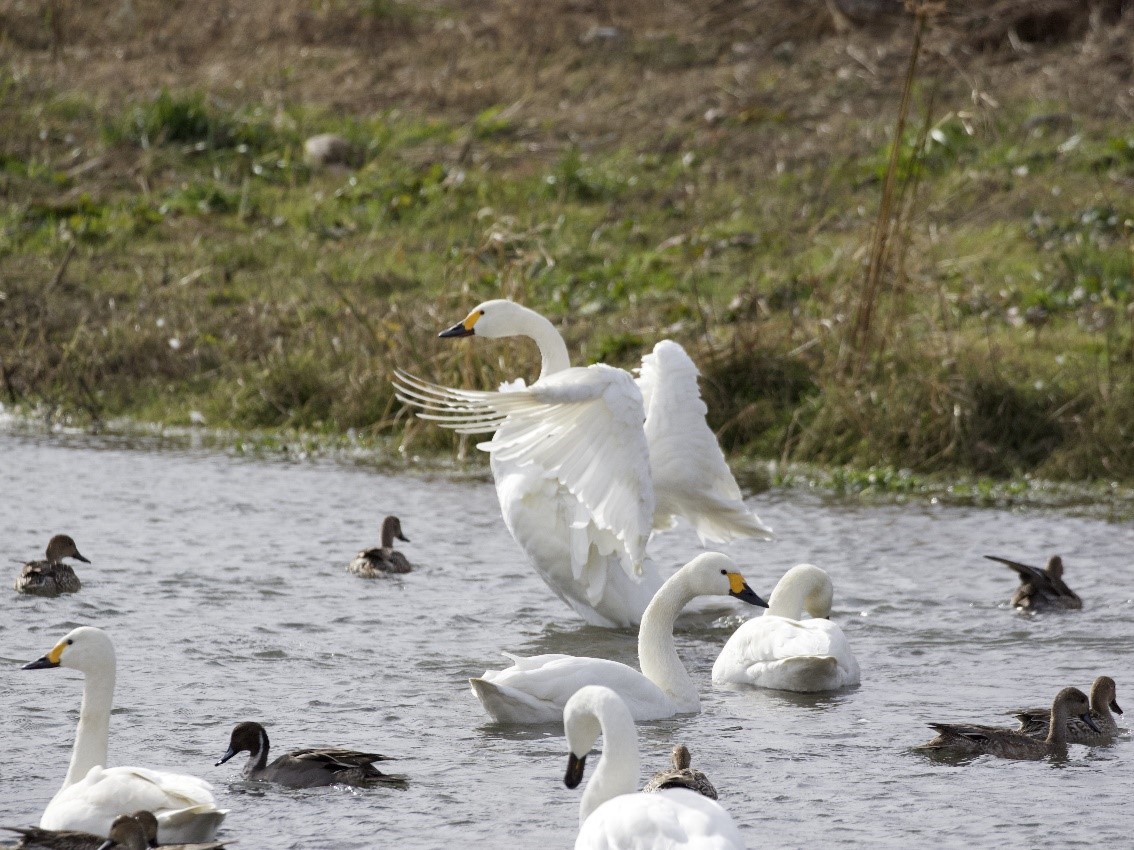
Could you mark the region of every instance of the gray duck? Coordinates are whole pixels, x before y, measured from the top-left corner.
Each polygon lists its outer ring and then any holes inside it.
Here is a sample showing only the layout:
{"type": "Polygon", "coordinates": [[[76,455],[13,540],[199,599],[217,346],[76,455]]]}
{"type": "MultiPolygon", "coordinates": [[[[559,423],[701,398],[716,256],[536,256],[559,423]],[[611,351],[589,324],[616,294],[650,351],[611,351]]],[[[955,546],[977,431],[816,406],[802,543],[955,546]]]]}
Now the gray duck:
{"type": "Polygon", "coordinates": [[[290,751],[268,764],[269,741],[266,731],[260,723],[243,722],[236,725],[231,734],[229,748],[216,764],[223,764],[241,752],[249,752],[249,758],[243,769],[244,779],[268,781],[294,788],[305,788],[340,784],[357,786],[384,785],[404,787],[406,783],[405,777],[385,774],[373,766],[373,762],[391,760],[389,756],[330,747],[307,748],[290,751]]]}
{"type": "Polygon", "coordinates": [[[406,542],[411,542],[403,534],[399,518],[391,515],[385,518],[382,526],[380,546],[359,552],[347,567],[349,572],[364,578],[372,578],[382,575],[407,573],[411,571],[412,565],[402,553],[393,548],[394,538],[406,542]]]}
{"type": "MultiPolygon", "coordinates": [[[[99,845],[98,850],[112,850],[117,847],[123,850],[146,850],[150,847],[156,847],[157,820],[150,812],[140,812],[133,815],[123,815],[116,818],[112,823],[106,839],[99,845]],[[152,832],[146,817],[152,820],[152,832]]],[[[203,843],[166,844],[159,845],[166,850],[222,850],[226,845],[222,842],[207,842],[203,843]]]]}
{"type": "Polygon", "coordinates": [[[65,593],[75,593],[81,589],[81,584],[72,567],[61,559],[71,557],[86,563],[91,562],[80,554],[73,539],[66,535],[54,535],[46,547],[46,559],[24,563],[23,568],[14,585],[16,592],[47,597],[55,597],[65,593]]]}
{"type": "Polygon", "coordinates": [[[1011,603],[1014,607],[1029,611],[1052,609],[1077,610],[1082,608],[1082,600],[1063,580],[1064,565],[1059,555],[1051,556],[1045,569],[1041,569],[998,556],[987,555],[983,557],[1007,565],[1019,575],[1021,583],[1012,596],[1011,603]]]}
{"type": "MultiPolygon", "coordinates": [[[[1070,717],[1067,722],[1067,742],[1092,746],[1110,743],[1118,732],[1118,725],[1112,713],[1123,714],[1122,710],[1116,699],[1116,684],[1110,676],[1098,676],[1093,683],[1090,694],[1090,716],[1099,731],[1094,731],[1078,718],[1070,717]]],[[[1051,712],[1042,708],[1032,708],[1012,712],[1020,722],[1020,731],[1037,738],[1047,738],[1051,712]]]]}
{"type": "Polygon", "coordinates": [[[691,768],[691,757],[688,748],[683,744],[678,744],[672,750],[672,764],[670,768],[659,772],[652,777],[643,788],[643,792],[656,792],[671,788],[684,788],[695,792],[710,799],[717,800],[718,794],[715,788],[704,773],[697,769],[691,768]]]}
{"type": "Polygon", "coordinates": [[[1065,753],[1067,740],[1067,724],[1070,717],[1078,717],[1090,728],[1098,730],[1090,716],[1090,704],[1086,695],[1077,688],[1069,687],[1062,690],[1057,694],[1050,711],[1050,727],[1046,739],[1039,740],[1018,730],[972,724],[929,724],[938,734],[936,738],[916,749],[929,753],[955,756],[973,756],[987,754],[1010,759],[1040,759],[1052,754],[1065,753]]]}

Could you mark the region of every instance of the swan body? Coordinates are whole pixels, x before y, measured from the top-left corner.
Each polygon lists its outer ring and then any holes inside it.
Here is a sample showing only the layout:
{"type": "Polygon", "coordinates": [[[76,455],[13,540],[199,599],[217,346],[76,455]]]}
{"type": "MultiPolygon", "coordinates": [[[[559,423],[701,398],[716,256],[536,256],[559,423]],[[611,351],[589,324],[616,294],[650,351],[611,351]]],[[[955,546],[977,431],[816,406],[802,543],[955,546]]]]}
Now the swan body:
{"type": "Polygon", "coordinates": [[[639,761],[636,731],[629,709],[616,693],[602,686],[586,686],[575,693],[565,705],[563,717],[569,753],[565,784],[574,789],[582,781],[587,756],[601,732],[604,740],[603,752],[580,801],[580,826],[575,845],[576,850],[741,850],[744,841],[730,815],[717,802],[688,789],[668,789],[658,793],[637,792],[639,761]]]}
{"type": "Polygon", "coordinates": [[[115,818],[139,810],[149,810],[157,816],[162,843],[211,840],[226,812],[217,808],[209,784],[197,777],[135,767],[106,767],[109,727],[116,669],[114,647],[105,632],[94,627],[80,627],[70,632],[44,656],[23,666],[27,669],[66,667],[85,673],[83,700],[70,764],[64,783],[45,809],[38,826],[52,830],[78,830],[106,836],[115,818]]]}
{"type": "Polygon", "coordinates": [[[1090,714],[1090,703],[1086,695],[1076,688],[1065,688],[1057,694],[1049,714],[1049,728],[1046,738],[1039,740],[1019,730],[973,724],[928,724],[939,734],[933,740],[915,749],[934,755],[973,756],[986,754],[1008,759],[1029,760],[1040,759],[1052,754],[1066,753],[1068,721],[1076,717],[1097,734],[1099,730],[1090,714]]]}
{"type": "Polygon", "coordinates": [[[528,337],[536,342],[542,358],[539,379],[529,387],[520,379],[493,392],[445,388],[397,371],[395,384],[400,401],[420,409],[419,416],[466,434],[493,433],[491,439],[477,446],[488,453],[506,526],[546,584],[589,623],[606,627],[635,627],[664,579],[645,551],[651,532],[671,528],[681,515],[693,525],[703,544],[772,534],[744,505],[741,492],[705,419],[707,409],[699,394],[696,367],[678,343],[663,340],[643,359],[637,380],[626,371],[601,364],[571,368],[564,339],[546,318],[509,300],[485,301],[441,336],[528,337]]]}
{"type": "Polygon", "coordinates": [[[515,663],[503,671],[487,671],[482,677],[469,680],[473,690],[487,712],[498,722],[535,724],[558,722],[571,695],[584,685],[602,685],[618,693],[636,720],[655,720],[679,714],[700,712],[698,690],[675,651],[673,625],[684,606],[698,596],[731,596],[756,605],[765,604],[748,586],[731,559],[720,553],[708,552],[697,556],[666,581],[645,611],[639,631],[638,650],[641,671],[621,663],[604,659],[557,654],[528,657],[507,656],[515,663]]]}
{"type": "Polygon", "coordinates": [[[395,539],[410,542],[403,534],[399,518],[391,515],[384,518],[381,534],[381,546],[359,552],[347,567],[347,571],[364,578],[374,578],[382,575],[407,573],[412,570],[412,566],[404,554],[392,547],[395,539]]]}
{"type": "Polygon", "coordinates": [[[826,572],[812,565],[800,564],[788,571],[774,589],[765,613],[742,624],[730,637],[713,666],[712,681],[719,685],[743,685],[800,692],[831,691],[860,684],[859,666],[841,629],[829,619],[834,588],[826,572]],[[800,619],[805,611],[811,615],[812,619],[800,619]]]}
{"type": "Polygon", "coordinates": [[[216,764],[221,765],[242,751],[250,754],[242,772],[245,779],[269,781],[294,788],[320,787],[334,784],[365,786],[380,784],[405,785],[404,778],[385,774],[374,767],[374,762],[389,760],[388,756],[330,747],[308,748],[291,751],[268,763],[269,741],[266,731],[260,723],[243,722],[236,725],[231,734],[228,750],[216,764]]]}
{"type": "Polygon", "coordinates": [[[20,593],[48,597],[55,597],[65,593],[75,593],[81,589],[81,583],[72,566],[64,562],[63,558],[71,557],[88,564],[90,561],[80,554],[73,539],[66,535],[54,535],[49,542],[46,551],[46,559],[28,562],[24,566],[13,587],[20,593]]]}

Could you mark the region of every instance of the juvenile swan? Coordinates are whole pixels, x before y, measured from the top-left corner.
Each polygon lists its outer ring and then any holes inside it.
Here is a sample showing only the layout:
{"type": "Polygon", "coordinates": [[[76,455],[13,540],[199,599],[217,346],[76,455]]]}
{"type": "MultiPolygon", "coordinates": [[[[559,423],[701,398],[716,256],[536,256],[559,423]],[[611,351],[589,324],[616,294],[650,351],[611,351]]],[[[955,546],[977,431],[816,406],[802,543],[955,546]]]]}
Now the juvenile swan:
{"type": "Polygon", "coordinates": [[[373,762],[389,760],[387,756],[338,748],[323,747],[292,750],[268,764],[269,741],[264,726],[254,722],[242,722],[235,726],[230,737],[230,745],[216,765],[221,765],[241,752],[249,752],[249,758],[243,769],[244,779],[269,781],[294,788],[304,788],[339,784],[361,786],[380,784],[404,785],[404,778],[386,775],[373,766],[373,762]]]}
{"type": "Polygon", "coordinates": [[[79,627],[70,632],[43,657],[24,665],[24,669],[72,668],[85,674],[83,697],[70,765],[62,787],[46,807],[38,826],[48,830],[77,830],[106,835],[116,817],[138,810],[149,810],[158,816],[162,843],[211,840],[227,811],[217,809],[208,783],[196,777],[135,767],[106,767],[109,725],[116,671],[114,647],[105,632],[93,627],[79,627]]]}
{"type": "MultiPolygon", "coordinates": [[[[153,845],[148,840],[148,831],[142,819],[137,815],[133,816],[123,815],[115,819],[110,828],[107,839],[99,846],[98,850],[111,850],[116,847],[125,850],[146,850],[153,845]]],[[[222,850],[225,846],[223,842],[208,842],[206,843],[180,843],[159,845],[166,850],[222,850]]]]}
{"type": "Polygon", "coordinates": [[[1010,759],[1040,759],[1050,754],[1065,752],[1067,741],[1067,723],[1070,718],[1077,717],[1095,732],[1099,731],[1089,713],[1090,705],[1086,695],[1076,688],[1063,688],[1057,695],[1050,712],[1050,727],[1046,739],[1038,740],[1018,730],[971,724],[928,724],[939,733],[935,739],[917,748],[929,752],[945,753],[958,756],[987,754],[1010,759]]]}
{"type": "Polygon", "coordinates": [[[1021,582],[1011,599],[1012,606],[1025,610],[1034,611],[1049,609],[1060,609],[1075,610],[1083,608],[1081,598],[1063,581],[1063,563],[1060,555],[1052,556],[1044,570],[997,556],[986,555],[985,558],[1005,564],[1018,574],[1021,582]]]}
{"type": "Polygon", "coordinates": [[[601,733],[605,742],[601,757],[583,793],[580,805],[580,825],[575,850],[739,850],[745,845],[730,815],[717,802],[683,787],[656,793],[637,792],[639,764],[636,730],[630,712],[616,693],[602,686],[587,686],[574,693],[562,713],[569,753],[565,782],[568,788],[576,788],[583,779],[586,758],[601,733]]]}
{"type": "Polygon", "coordinates": [[[493,392],[445,388],[397,371],[395,385],[399,400],[422,410],[418,415],[464,434],[493,433],[492,439],[477,445],[489,455],[505,524],[536,570],[553,591],[590,624],[623,628],[638,625],[649,602],[662,583],[662,576],[645,551],[651,532],[671,528],[679,515],[689,519],[704,544],[744,537],[770,538],[771,532],[745,505],[715,437],[705,421],[706,407],[699,394],[696,367],[679,344],[663,340],[644,358],[636,381],[628,372],[602,364],[571,368],[565,343],[551,322],[536,312],[504,299],[482,303],[441,337],[529,337],[536,342],[543,362],[538,380],[529,387],[520,379],[493,392]]]}
{"type": "Polygon", "coordinates": [[[81,588],[81,582],[70,565],[61,560],[69,556],[85,563],[91,562],[80,554],[73,539],[66,535],[54,535],[46,547],[46,559],[28,562],[24,566],[14,585],[16,591],[22,593],[47,597],[55,597],[61,594],[78,592],[81,588]]]}
{"type": "Polygon", "coordinates": [[[728,640],[713,666],[712,681],[719,685],[748,685],[765,688],[802,692],[829,691],[860,684],[860,672],[858,664],[840,627],[829,620],[833,596],[833,585],[827,573],[814,565],[800,564],[790,569],[777,584],[770,597],[768,609],[760,616],[743,623],[728,640]],[[813,619],[800,620],[805,610],[813,619]]]}
{"type": "Polygon", "coordinates": [[[679,714],[700,712],[698,690],[676,652],[673,636],[674,621],[688,602],[702,595],[731,596],[757,606],[766,606],[736,570],[735,562],[723,554],[710,552],[699,555],[676,572],[657,593],[643,615],[637,643],[641,672],[627,665],[604,659],[557,654],[522,657],[512,656],[513,666],[502,671],[486,671],[482,677],[470,679],[471,688],[487,712],[498,722],[530,724],[559,722],[565,703],[583,685],[602,684],[618,693],[636,720],[654,720],[679,714]]]}
{"type": "Polygon", "coordinates": [[[413,567],[403,554],[393,548],[394,539],[411,542],[403,535],[399,518],[391,515],[386,517],[382,525],[381,538],[381,546],[359,552],[347,567],[348,571],[361,577],[369,578],[392,573],[409,573],[413,567]]]}
{"type": "MultiPolygon", "coordinates": [[[[1119,714],[1123,713],[1116,699],[1116,684],[1110,676],[1100,676],[1095,679],[1090,692],[1090,716],[1098,730],[1094,731],[1077,717],[1069,717],[1067,723],[1067,742],[1094,746],[1110,743],[1118,732],[1118,725],[1111,711],[1119,714]]],[[[1049,730],[1050,711],[1042,708],[1033,708],[1013,712],[1020,722],[1020,730],[1033,737],[1046,738],[1049,730]]]]}
{"type": "Polygon", "coordinates": [[[683,743],[673,747],[671,767],[654,775],[641,790],[645,793],[659,792],[666,789],[683,788],[697,793],[712,800],[718,800],[718,793],[708,778],[702,771],[691,767],[691,757],[688,749],[683,743]]]}

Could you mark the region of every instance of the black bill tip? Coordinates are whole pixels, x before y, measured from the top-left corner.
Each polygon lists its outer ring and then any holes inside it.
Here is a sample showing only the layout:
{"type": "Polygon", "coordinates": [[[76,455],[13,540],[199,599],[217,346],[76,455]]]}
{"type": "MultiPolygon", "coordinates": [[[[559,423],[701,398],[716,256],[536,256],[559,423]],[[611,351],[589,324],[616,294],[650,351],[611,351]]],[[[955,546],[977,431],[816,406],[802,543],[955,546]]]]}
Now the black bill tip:
{"type": "Polygon", "coordinates": [[[574,789],[581,783],[584,773],[586,756],[581,757],[577,757],[572,753],[569,754],[568,764],[564,780],[565,785],[569,788],[574,789]]]}
{"type": "Polygon", "coordinates": [[[21,669],[29,670],[40,669],[47,669],[56,668],[60,666],[58,662],[53,662],[46,655],[23,665],[21,669]]]}
{"type": "Polygon", "coordinates": [[[739,591],[730,591],[729,595],[742,601],[759,607],[768,608],[769,604],[760,597],[745,583],[739,591]]]}
{"type": "Polygon", "coordinates": [[[474,335],[474,330],[470,328],[466,328],[463,321],[454,325],[446,330],[439,333],[439,338],[449,338],[464,337],[474,335]]]}

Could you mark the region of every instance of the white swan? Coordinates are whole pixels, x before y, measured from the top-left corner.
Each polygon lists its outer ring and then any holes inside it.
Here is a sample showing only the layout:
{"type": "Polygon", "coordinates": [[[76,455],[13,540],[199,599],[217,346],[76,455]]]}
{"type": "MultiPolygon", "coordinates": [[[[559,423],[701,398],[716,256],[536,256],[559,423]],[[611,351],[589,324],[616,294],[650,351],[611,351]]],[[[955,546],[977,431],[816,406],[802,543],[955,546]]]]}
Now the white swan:
{"type": "Polygon", "coordinates": [[[607,627],[635,626],[663,579],[645,551],[652,530],[670,529],[679,515],[691,521],[703,543],[746,537],[770,538],[772,532],[745,506],[738,486],[705,419],[706,407],[699,395],[696,367],[679,344],[663,340],[643,360],[637,381],[626,371],[601,364],[571,368],[565,343],[551,322],[536,312],[504,299],[484,302],[441,336],[531,337],[538,345],[543,363],[538,380],[528,388],[522,380],[502,385],[499,392],[452,389],[425,382],[398,370],[395,383],[399,400],[423,410],[418,415],[467,434],[495,432],[491,440],[478,445],[489,454],[505,524],[543,580],[589,623],[607,627]]]}
{"type": "Polygon", "coordinates": [[[158,816],[161,843],[210,841],[227,812],[217,808],[208,783],[196,777],[133,767],[107,767],[108,734],[116,671],[115,652],[106,632],[89,626],[72,630],[43,657],[24,665],[24,670],[63,667],[79,670],[85,675],[82,703],[70,765],[64,783],[45,809],[39,824],[43,829],[83,831],[105,836],[117,816],[147,809],[158,816]]]}
{"type": "Polygon", "coordinates": [[[828,691],[860,684],[859,666],[841,629],[829,619],[833,595],[833,585],[826,571],[809,564],[800,564],[790,569],[777,584],[769,600],[769,606],[763,615],[743,623],[731,636],[714,664],[712,678],[714,684],[741,684],[773,689],[804,692],[828,691]],[[799,620],[805,610],[815,619],[799,620]]]}
{"type": "Polygon", "coordinates": [[[749,587],[729,557],[712,551],[697,556],[667,580],[646,609],[639,631],[638,650],[641,672],[625,664],[604,659],[557,654],[526,657],[509,656],[515,663],[503,671],[486,671],[483,677],[470,679],[471,688],[487,712],[498,722],[535,724],[557,722],[569,698],[580,686],[596,684],[612,688],[626,702],[635,720],[652,720],[701,711],[698,690],[677,654],[673,637],[674,622],[687,603],[699,596],[732,596],[754,605],[767,606],[749,587]]]}
{"type": "Polygon", "coordinates": [[[575,692],[562,712],[569,752],[565,783],[570,788],[576,788],[583,778],[586,757],[601,732],[605,744],[598,764],[583,793],[580,805],[580,828],[575,845],[576,850],[722,850],[742,850],[744,842],[730,815],[715,801],[687,789],[666,789],[656,793],[637,792],[639,764],[636,730],[627,706],[612,690],[599,686],[586,686],[575,692]]]}

